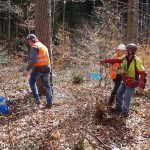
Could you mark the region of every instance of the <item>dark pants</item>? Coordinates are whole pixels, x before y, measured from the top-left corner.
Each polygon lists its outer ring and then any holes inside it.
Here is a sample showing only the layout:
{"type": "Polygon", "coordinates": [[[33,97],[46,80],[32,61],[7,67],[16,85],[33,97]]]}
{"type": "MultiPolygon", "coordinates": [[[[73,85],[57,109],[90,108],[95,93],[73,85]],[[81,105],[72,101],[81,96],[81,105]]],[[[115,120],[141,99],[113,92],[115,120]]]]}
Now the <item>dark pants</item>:
{"type": "Polygon", "coordinates": [[[112,105],[116,98],[117,92],[118,89],[122,81],[122,78],[120,74],[117,74],[116,79],[113,79],[114,85],[114,87],[111,93],[111,95],[108,102],[109,105],[112,105]]]}

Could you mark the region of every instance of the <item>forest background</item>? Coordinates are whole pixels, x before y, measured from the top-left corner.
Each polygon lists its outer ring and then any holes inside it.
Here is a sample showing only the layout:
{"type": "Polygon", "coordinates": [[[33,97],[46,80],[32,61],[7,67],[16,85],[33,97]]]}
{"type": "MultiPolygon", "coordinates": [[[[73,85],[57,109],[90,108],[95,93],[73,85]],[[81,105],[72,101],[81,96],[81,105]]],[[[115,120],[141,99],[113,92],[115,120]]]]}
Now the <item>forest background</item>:
{"type": "MultiPolygon", "coordinates": [[[[123,150],[128,149],[135,149],[146,150],[150,148],[150,132],[149,128],[150,112],[150,86],[149,82],[150,62],[150,0],[77,0],[71,1],[55,0],[37,0],[33,1],[29,0],[0,0],[0,82],[0,94],[11,100],[12,104],[10,107],[11,114],[7,116],[1,116],[0,121],[0,130],[1,134],[0,149],[23,150],[28,149],[43,150],[90,149],[92,150],[97,149],[119,149],[123,150]],[[132,41],[138,45],[138,54],[143,62],[145,69],[148,74],[146,88],[142,96],[135,94],[133,102],[130,116],[127,120],[123,120],[114,115],[110,114],[107,109],[106,104],[112,88],[112,82],[109,76],[109,69],[100,65],[100,60],[111,57],[114,51],[120,43],[127,44],[132,41]],[[36,106],[32,101],[28,85],[28,79],[23,77],[20,71],[27,63],[29,50],[25,38],[30,33],[34,33],[50,50],[52,65],[52,76],[54,105],[51,110],[46,110],[42,106],[36,106]],[[99,81],[92,78],[91,74],[101,75],[102,79],[99,81]]],[[[44,105],[44,95],[41,99],[44,105]]]]}

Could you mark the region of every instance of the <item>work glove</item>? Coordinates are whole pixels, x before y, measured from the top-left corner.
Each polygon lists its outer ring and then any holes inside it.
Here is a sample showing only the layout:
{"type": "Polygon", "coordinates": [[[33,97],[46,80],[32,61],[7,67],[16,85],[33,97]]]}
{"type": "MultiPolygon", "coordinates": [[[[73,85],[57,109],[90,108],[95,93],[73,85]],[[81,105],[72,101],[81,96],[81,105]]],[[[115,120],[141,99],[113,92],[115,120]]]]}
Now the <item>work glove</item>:
{"type": "Polygon", "coordinates": [[[140,95],[142,95],[143,91],[143,89],[141,88],[139,88],[138,93],[140,95]]]}
{"type": "Polygon", "coordinates": [[[103,59],[99,62],[102,64],[104,64],[105,63],[103,59]]]}
{"type": "Polygon", "coordinates": [[[105,60],[101,60],[100,63],[105,67],[109,67],[109,65],[108,64],[103,61],[105,60]]]}

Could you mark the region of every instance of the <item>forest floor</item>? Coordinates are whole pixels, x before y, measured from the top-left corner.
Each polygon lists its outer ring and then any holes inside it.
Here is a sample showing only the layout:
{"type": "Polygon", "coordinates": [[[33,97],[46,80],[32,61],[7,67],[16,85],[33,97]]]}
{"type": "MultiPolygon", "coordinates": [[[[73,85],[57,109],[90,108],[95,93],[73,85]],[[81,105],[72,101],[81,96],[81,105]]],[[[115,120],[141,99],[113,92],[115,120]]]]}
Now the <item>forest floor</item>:
{"type": "Polygon", "coordinates": [[[117,114],[110,113],[106,105],[109,96],[112,88],[111,80],[106,83],[102,81],[100,88],[98,81],[94,81],[86,77],[85,78],[83,83],[79,84],[72,84],[72,76],[73,70],[67,69],[60,71],[54,71],[54,103],[52,109],[45,109],[45,97],[41,97],[41,104],[39,105],[34,104],[33,99],[30,94],[28,83],[28,78],[23,77],[21,72],[19,72],[18,65],[13,65],[11,64],[6,66],[0,66],[0,83],[1,81],[0,95],[4,97],[4,88],[7,95],[11,100],[10,114],[5,116],[0,116],[0,150],[9,150],[7,149],[16,150],[70,150],[68,149],[81,150],[83,149],[88,150],[112,150],[110,149],[119,150],[146,150],[150,149],[150,92],[147,88],[143,96],[139,96],[135,95],[132,101],[130,115],[127,119],[119,118],[117,114]]]}

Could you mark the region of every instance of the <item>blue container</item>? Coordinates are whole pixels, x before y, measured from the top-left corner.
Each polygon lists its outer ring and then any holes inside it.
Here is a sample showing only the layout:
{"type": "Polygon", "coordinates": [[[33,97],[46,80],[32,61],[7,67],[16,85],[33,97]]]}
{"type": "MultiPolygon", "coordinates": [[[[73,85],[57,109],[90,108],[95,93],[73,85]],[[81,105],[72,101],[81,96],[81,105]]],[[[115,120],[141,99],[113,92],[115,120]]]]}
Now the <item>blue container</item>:
{"type": "MultiPolygon", "coordinates": [[[[8,114],[9,112],[8,106],[7,103],[3,103],[5,104],[0,104],[0,114],[8,114]]],[[[7,98],[1,97],[0,98],[0,103],[5,101],[6,99],[7,98]]],[[[6,100],[6,102],[7,102],[7,101],[6,100]]]]}
{"type": "Polygon", "coordinates": [[[98,80],[96,81],[100,80],[101,77],[100,74],[94,73],[87,73],[86,76],[94,80],[98,80]]]}

